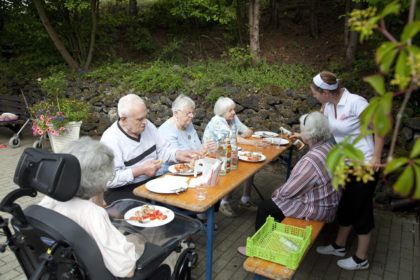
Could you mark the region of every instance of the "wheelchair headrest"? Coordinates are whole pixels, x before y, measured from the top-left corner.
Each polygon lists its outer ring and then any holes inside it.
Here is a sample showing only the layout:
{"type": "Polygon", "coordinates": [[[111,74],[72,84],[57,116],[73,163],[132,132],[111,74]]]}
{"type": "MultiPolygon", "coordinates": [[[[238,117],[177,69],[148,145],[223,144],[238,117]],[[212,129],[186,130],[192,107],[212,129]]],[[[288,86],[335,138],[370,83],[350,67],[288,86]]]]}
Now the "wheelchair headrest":
{"type": "Polygon", "coordinates": [[[61,201],[67,201],[74,197],[78,190],[81,178],[81,170],[79,162],[73,155],[67,154],[57,154],[33,148],[28,148],[24,150],[17,166],[14,176],[14,182],[21,188],[31,188],[49,196],[54,199],[61,201]]]}

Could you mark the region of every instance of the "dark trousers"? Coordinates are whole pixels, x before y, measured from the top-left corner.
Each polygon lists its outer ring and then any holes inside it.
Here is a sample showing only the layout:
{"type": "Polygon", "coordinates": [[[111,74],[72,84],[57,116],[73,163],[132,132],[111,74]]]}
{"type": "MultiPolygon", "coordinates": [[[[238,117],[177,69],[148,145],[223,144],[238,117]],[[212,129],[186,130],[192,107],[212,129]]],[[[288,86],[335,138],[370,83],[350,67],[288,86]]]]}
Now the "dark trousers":
{"type": "Polygon", "coordinates": [[[259,204],[256,216],[255,227],[256,232],[266,221],[266,219],[269,215],[273,217],[277,222],[281,222],[285,217],[285,216],[278,206],[270,199],[268,200],[264,200],[259,204]]]}

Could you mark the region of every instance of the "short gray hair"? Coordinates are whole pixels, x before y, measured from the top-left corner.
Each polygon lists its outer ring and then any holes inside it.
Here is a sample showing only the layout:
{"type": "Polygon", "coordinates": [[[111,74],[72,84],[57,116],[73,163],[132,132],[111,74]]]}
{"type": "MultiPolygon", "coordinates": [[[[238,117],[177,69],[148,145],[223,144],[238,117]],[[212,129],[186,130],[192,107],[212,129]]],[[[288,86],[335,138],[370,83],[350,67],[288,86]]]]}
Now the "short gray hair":
{"type": "Polygon", "coordinates": [[[88,199],[96,195],[101,193],[105,190],[106,184],[109,180],[111,180],[114,173],[114,163],[113,165],[114,156],[112,150],[98,141],[93,140],[89,137],[83,137],[78,140],[72,142],[63,149],[62,153],[66,153],[71,154],[77,158],[80,164],[81,170],[81,183],[76,196],[84,199],[88,199]]]}
{"type": "Polygon", "coordinates": [[[314,144],[330,139],[331,134],[327,118],[323,114],[319,112],[311,112],[313,113],[306,114],[300,117],[300,121],[301,135],[303,139],[310,140],[314,144]]]}
{"type": "Polygon", "coordinates": [[[235,106],[235,102],[231,99],[227,97],[219,97],[214,106],[214,113],[215,115],[223,117],[227,111],[232,105],[235,106]]]}
{"type": "Polygon", "coordinates": [[[127,117],[131,115],[132,110],[135,106],[139,106],[141,104],[145,104],[144,100],[142,98],[135,94],[127,94],[119,99],[118,106],[118,116],[121,117],[127,117]]]}
{"type": "Polygon", "coordinates": [[[181,111],[186,108],[189,107],[195,109],[195,102],[189,97],[182,94],[180,94],[174,101],[172,104],[172,112],[174,113],[177,111],[181,111]]]}

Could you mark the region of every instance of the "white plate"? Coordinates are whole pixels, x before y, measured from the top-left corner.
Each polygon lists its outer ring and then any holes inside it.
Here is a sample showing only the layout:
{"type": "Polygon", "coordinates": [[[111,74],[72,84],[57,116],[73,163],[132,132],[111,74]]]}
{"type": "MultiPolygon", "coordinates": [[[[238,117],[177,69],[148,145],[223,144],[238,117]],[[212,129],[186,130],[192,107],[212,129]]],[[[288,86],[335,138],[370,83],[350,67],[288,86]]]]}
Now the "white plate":
{"type": "Polygon", "coordinates": [[[178,193],[184,191],[188,188],[188,181],[187,183],[188,178],[184,177],[168,176],[170,175],[163,177],[148,181],[145,186],[149,191],[157,193],[165,194],[178,193]]]}
{"type": "Polygon", "coordinates": [[[265,160],[266,158],[264,154],[256,152],[246,151],[240,151],[239,153],[238,151],[239,160],[245,161],[248,162],[261,162],[265,160]],[[247,156],[244,156],[249,153],[258,154],[262,155],[261,156],[259,160],[249,160],[247,156]]]}
{"type": "Polygon", "coordinates": [[[255,131],[253,135],[259,136],[261,138],[273,137],[277,137],[278,135],[279,134],[269,131],[255,131]]]}
{"type": "Polygon", "coordinates": [[[164,220],[156,220],[150,221],[143,223],[138,221],[130,220],[128,219],[136,214],[134,213],[139,210],[142,206],[136,207],[131,209],[125,213],[124,218],[129,224],[140,227],[155,227],[167,224],[173,220],[175,216],[173,211],[167,208],[161,206],[151,205],[157,210],[159,210],[168,217],[164,220]]]}
{"type": "MultiPolygon", "coordinates": [[[[169,172],[175,175],[186,176],[190,176],[194,175],[194,171],[192,169],[188,172],[178,172],[175,167],[178,164],[174,164],[174,165],[169,166],[169,169],[168,167],[169,172]]],[[[198,174],[201,173],[200,171],[198,174]]]]}
{"type": "Polygon", "coordinates": [[[285,139],[281,138],[267,138],[263,139],[263,141],[271,144],[278,145],[285,145],[289,144],[289,141],[285,139]]]}

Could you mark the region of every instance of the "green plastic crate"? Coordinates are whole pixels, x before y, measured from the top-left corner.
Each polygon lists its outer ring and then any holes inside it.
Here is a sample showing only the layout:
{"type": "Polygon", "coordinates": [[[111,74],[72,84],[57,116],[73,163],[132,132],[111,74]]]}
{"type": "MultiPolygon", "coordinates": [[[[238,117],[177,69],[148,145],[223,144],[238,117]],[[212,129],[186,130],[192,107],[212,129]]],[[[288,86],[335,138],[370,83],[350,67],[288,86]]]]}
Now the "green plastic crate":
{"type": "Polygon", "coordinates": [[[247,237],[246,248],[246,255],[252,257],[256,257],[273,262],[281,264],[287,267],[287,268],[295,270],[298,266],[300,261],[311,242],[312,226],[308,226],[304,228],[297,227],[275,222],[273,217],[269,216],[263,226],[251,237],[247,237]],[[296,253],[288,249],[292,246],[284,246],[280,239],[283,236],[282,240],[287,239],[297,246],[296,253]]]}

